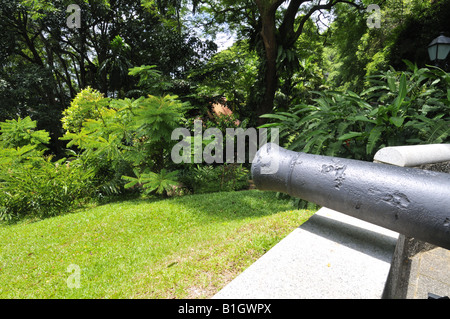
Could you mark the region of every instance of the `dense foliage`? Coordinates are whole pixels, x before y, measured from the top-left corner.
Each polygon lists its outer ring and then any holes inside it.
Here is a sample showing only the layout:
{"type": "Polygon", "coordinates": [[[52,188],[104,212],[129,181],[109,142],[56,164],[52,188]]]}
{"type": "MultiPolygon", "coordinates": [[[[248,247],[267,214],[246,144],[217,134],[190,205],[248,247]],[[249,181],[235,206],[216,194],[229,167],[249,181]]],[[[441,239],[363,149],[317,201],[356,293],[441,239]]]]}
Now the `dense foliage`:
{"type": "Polygon", "coordinates": [[[62,133],[61,124],[62,113],[81,90],[90,87],[99,91],[108,97],[124,98],[131,91],[135,89],[136,79],[127,72],[129,68],[144,65],[157,65],[159,70],[166,76],[178,79],[185,77],[190,70],[199,66],[216,50],[216,45],[210,41],[203,41],[186,31],[182,33],[170,23],[170,15],[162,15],[152,6],[143,6],[140,0],[124,1],[97,0],[79,1],[81,20],[81,28],[71,28],[66,24],[71,14],[65,11],[74,2],[69,0],[50,1],[30,0],[0,0],[0,27],[2,34],[0,44],[0,120],[21,117],[31,116],[38,121],[38,127],[51,133],[50,149],[56,153],[62,152],[64,145],[59,139],[62,133]]]}
{"type": "Polygon", "coordinates": [[[173,96],[157,97],[153,96],[143,97],[134,100],[126,99],[110,99],[100,96],[98,92],[87,90],[87,92],[82,91],[77,99],[77,103],[72,105],[67,111],[63,121],[68,129],[63,139],[68,140],[68,147],[76,146],[82,153],[77,157],[88,168],[94,168],[98,184],[108,193],[119,192],[123,185],[121,175],[134,174],[137,181],[146,188],[157,189],[161,194],[172,184],[167,184],[162,176],[166,174],[165,168],[170,164],[170,151],[173,144],[171,140],[171,134],[173,130],[181,125],[185,106],[173,96]],[[69,123],[77,123],[80,114],[85,116],[81,123],[81,127],[76,125],[69,125],[69,123]]]}
{"type": "Polygon", "coordinates": [[[13,221],[25,216],[46,217],[61,214],[74,208],[92,195],[92,172],[76,162],[67,162],[64,158],[53,162],[51,157],[47,157],[43,155],[50,138],[48,132],[41,130],[36,130],[36,122],[27,117],[23,119],[11,120],[0,123],[0,146],[1,150],[0,157],[0,220],[13,221]]]}
{"type": "MultiPolygon", "coordinates": [[[[248,189],[250,158],[244,163],[174,162],[171,157],[172,148],[178,141],[172,140],[172,132],[177,128],[184,128],[193,135],[195,121],[201,121],[201,129],[218,128],[224,137],[228,128],[281,127],[281,143],[292,150],[352,158],[371,161],[375,152],[384,146],[450,142],[450,83],[448,58],[440,63],[440,68],[430,66],[426,46],[442,31],[449,35],[450,1],[340,0],[317,1],[237,0],[134,0],[130,1],[92,0],[79,1],[81,24],[77,29],[66,23],[71,13],[66,11],[72,1],[0,0],[0,128],[0,219],[14,220],[23,216],[47,217],[68,211],[89,200],[131,192],[154,196],[164,196],[248,189]],[[378,4],[381,11],[380,28],[368,27],[368,4],[378,4]],[[218,52],[215,40],[220,33],[234,38],[218,52]]],[[[216,144],[206,137],[201,144],[202,150],[216,144]]],[[[223,140],[216,150],[226,148],[223,140]]]]}
{"type": "Polygon", "coordinates": [[[450,141],[450,74],[438,69],[420,68],[408,62],[411,71],[399,72],[392,69],[381,74],[368,77],[369,88],[360,94],[349,91],[330,91],[316,92],[317,96],[312,104],[300,104],[293,107],[290,112],[280,112],[263,116],[273,121],[267,127],[279,127],[285,146],[293,150],[325,155],[351,158],[371,161],[375,152],[383,147],[416,144],[446,143],[450,141]]]}

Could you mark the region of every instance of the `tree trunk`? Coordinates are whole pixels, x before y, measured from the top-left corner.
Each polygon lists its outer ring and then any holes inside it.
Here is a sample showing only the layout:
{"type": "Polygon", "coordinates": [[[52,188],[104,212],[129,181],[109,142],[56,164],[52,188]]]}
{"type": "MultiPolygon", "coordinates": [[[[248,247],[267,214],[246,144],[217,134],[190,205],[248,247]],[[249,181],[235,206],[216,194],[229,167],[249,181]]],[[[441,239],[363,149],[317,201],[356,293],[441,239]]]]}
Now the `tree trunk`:
{"type": "Polygon", "coordinates": [[[260,118],[261,115],[271,113],[273,109],[274,105],[274,99],[278,84],[278,79],[276,67],[276,55],[275,58],[271,58],[272,53],[266,49],[266,62],[265,77],[264,75],[265,81],[265,85],[263,98],[261,102],[257,108],[258,124],[261,125],[265,123],[265,119],[260,118]]]}
{"type": "Polygon", "coordinates": [[[278,29],[276,23],[276,10],[286,1],[282,0],[253,0],[257,5],[260,16],[261,24],[262,25],[260,34],[264,45],[265,60],[264,79],[264,84],[261,88],[265,92],[260,92],[262,99],[257,103],[256,110],[257,121],[259,125],[264,124],[265,120],[258,117],[264,114],[273,112],[275,94],[278,86],[277,62],[278,47],[281,43],[285,50],[292,48],[299,37],[307,20],[318,10],[330,10],[337,2],[345,2],[357,6],[350,1],[338,0],[332,1],[322,4],[312,5],[306,13],[302,15],[299,21],[297,15],[302,4],[310,1],[304,0],[291,0],[284,13],[282,22],[278,29]]]}
{"type": "Polygon", "coordinates": [[[254,1],[257,3],[259,11],[260,11],[262,28],[260,34],[263,41],[265,54],[264,83],[264,92],[262,101],[257,106],[256,112],[258,124],[260,125],[264,124],[265,120],[259,117],[264,114],[271,113],[273,109],[274,99],[278,84],[277,67],[276,63],[278,48],[276,34],[275,14],[276,12],[277,6],[268,4],[264,1],[254,1]]]}

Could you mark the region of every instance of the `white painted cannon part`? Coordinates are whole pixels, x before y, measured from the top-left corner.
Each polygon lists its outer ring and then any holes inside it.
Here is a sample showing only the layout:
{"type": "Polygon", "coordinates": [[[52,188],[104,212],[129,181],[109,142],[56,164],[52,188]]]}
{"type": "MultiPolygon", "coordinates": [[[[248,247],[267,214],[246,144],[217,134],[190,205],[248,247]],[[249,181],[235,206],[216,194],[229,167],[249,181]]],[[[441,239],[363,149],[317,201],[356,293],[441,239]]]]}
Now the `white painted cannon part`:
{"type": "Polygon", "coordinates": [[[450,161],[450,144],[429,144],[427,145],[397,146],[395,147],[385,147],[377,152],[374,157],[374,162],[389,164],[404,167],[412,167],[424,164],[438,163],[443,162],[450,161]]]}

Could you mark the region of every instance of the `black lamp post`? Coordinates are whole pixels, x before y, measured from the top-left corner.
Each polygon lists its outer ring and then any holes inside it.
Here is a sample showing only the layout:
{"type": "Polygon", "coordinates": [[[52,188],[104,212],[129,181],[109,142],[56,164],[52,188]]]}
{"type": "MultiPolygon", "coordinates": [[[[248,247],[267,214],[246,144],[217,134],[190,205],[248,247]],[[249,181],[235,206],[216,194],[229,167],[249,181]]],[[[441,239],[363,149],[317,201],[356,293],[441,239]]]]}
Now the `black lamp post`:
{"type": "Polygon", "coordinates": [[[431,61],[434,62],[435,66],[446,68],[445,60],[447,57],[450,51],[450,38],[445,36],[443,32],[441,32],[441,35],[436,38],[429,44],[428,49],[429,56],[431,61]]]}

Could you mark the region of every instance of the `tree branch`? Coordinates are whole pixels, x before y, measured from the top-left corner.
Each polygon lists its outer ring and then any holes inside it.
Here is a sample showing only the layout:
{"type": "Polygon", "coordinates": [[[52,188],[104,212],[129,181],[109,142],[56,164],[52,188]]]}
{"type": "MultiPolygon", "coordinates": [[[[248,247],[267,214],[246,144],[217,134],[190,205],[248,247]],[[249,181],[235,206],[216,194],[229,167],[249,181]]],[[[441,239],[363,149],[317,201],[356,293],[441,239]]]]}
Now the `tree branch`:
{"type": "Polygon", "coordinates": [[[292,0],[289,5],[287,9],[282,23],[280,27],[280,32],[281,38],[285,38],[284,39],[288,38],[289,34],[295,33],[294,32],[294,25],[296,16],[299,9],[302,4],[311,0],[292,0]]]}
{"type": "Polygon", "coordinates": [[[345,3],[353,6],[359,9],[365,9],[364,4],[362,2],[359,4],[355,2],[352,1],[340,0],[341,1],[337,1],[337,3],[345,3]]]}
{"type": "Polygon", "coordinates": [[[25,41],[26,44],[32,53],[34,58],[34,63],[40,65],[40,66],[44,66],[42,59],[37,51],[33,41],[29,38],[27,29],[28,21],[27,13],[22,11],[22,15],[23,21],[20,17],[20,12],[19,15],[19,21],[22,23],[21,28],[19,32],[23,37],[25,41]]]}
{"type": "Polygon", "coordinates": [[[289,43],[292,46],[299,37],[303,31],[303,28],[307,20],[311,17],[313,13],[319,10],[331,10],[335,5],[339,3],[343,3],[350,4],[358,8],[362,8],[359,5],[354,2],[345,0],[330,0],[328,3],[324,4],[320,4],[312,6],[310,10],[302,17],[299,25],[296,31],[295,32],[294,36],[289,43]]]}
{"type": "Polygon", "coordinates": [[[284,1],[285,3],[285,0],[272,0],[273,2],[269,8],[270,11],[274,11],[275,12],[278,8],[279,7],[283,4],[284,1]]]}

